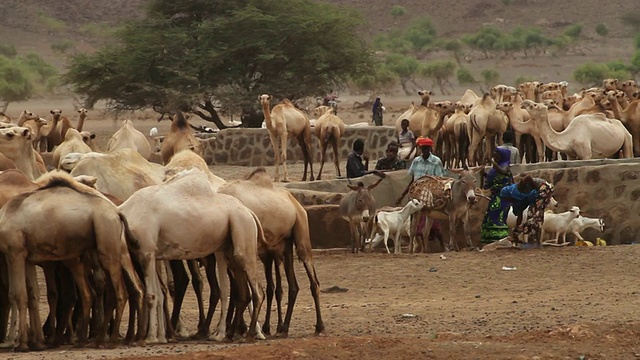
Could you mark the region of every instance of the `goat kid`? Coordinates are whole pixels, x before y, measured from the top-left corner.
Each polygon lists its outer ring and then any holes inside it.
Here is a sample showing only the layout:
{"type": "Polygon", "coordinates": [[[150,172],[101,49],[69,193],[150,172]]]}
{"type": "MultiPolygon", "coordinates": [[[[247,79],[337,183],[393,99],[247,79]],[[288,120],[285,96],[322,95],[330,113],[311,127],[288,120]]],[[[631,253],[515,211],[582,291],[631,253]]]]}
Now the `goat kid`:
{"type": "Polygon", "coordinates": [[[566,233],[570,223],[579,216],[581,211],[579,207],[573,206],[570,210],[565,212],[556,214],[549,210],[545,211],[543,224],[542,228],[541,239],[545,239],[544,238],[545,233],[555,233],[555,244],[559,244],[559,238],[560,234],[566,233]]]}
{"type": "MultiPolygon", "coordinates": [[[[393,211],[379,211],[376,215],[372,227],[370,236],[372,239],[375,235],[382,234],[387,253],[390,253],[388,246],[388,241],[390,236],[393,236],[394,244],[394,254],[401,254],[401,245],[400,238],[406,227],[406,223],[410,216],[424,207],[424,204],[420,201],[416,199],[411,199],[401,210],[393,211]]],[[[373,244],[374,240],[370,242],[373,244]]]]}
{"type": "Polygon", "coordinates": [[[604,232],[605,224],[603,218],[592,218],[580,216],[571,221],[566,231],[562,234],[563,238],[563,243],[566,242],[566,234],[569,233],[575,235],[578,240],[584,241],[584,238],[580,235],[582,231],[588,228],[592,228],[597,230],[600,232],[604,232]]]}

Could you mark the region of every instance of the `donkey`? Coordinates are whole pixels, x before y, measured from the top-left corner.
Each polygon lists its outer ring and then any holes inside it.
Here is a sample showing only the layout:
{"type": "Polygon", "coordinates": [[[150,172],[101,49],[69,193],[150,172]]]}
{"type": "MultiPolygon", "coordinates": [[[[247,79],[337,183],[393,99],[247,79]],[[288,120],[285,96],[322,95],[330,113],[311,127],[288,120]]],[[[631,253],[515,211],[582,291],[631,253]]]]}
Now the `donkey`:
{"type": "Polygon", "coordinates": [[[470,171],[466,166],[465,169],[448,169],[449,172],[458,174],[459,178],[453,181],[451,185],[451,196],[444,208],[440,210],[423,209],[412,216],[412,220],[410,242],[410,251],[415,252],[416,237],[418,225],[421,214],[426,215],[426,221],[419,244],[423,252],[427,252],[428,241],[432,225],[435,219],[449,220],[449,239],[448,244],[441,243],[446,252],[454,248],[459,251],[458,243],[454,241],[457,220],[462,220],[464,233],[470,250],[475,248],[471,239],[471,232],[469,214],[470,206],[476,202],[475,186],[477,181],[476,176],[483,168],[482,166],[470,171]]]}
{"type": "Polygon", "coordinates": [[[356,185],[347,184],[348,188],[352,190],[341,199],[339,206],[339,213],[345,220],[349,222],[352,246],[352,253],[357,253],[361,250],[366,233],[365,225],[368,221],[370,217],[374,215],[376,210],[376,202],[370,191],[376,187],[384,178],[384,173],[381,173],[380,179],[365,188],[363,181],[359,181],[356,185]]]}

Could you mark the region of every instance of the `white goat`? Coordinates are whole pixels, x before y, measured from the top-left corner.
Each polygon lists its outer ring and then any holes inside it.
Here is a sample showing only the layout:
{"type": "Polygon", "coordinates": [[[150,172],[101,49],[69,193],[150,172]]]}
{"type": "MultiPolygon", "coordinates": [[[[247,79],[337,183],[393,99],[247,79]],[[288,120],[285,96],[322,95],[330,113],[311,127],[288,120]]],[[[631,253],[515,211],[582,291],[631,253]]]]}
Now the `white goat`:
{"type": "MultiPolygon", "coordinates": [[[[514,215],[512,207],[510,208],[508,213],[507,220],[507,224],[510,229],[514,229],[517,219],[518,218],[514,215]]],[[[558,206],[558,203],[553,196],[551,199],[548,208],[552,207],[554,208],[558,206]]],[[[528,214],[528,208],[523,211],[523,218],[522,223],[523,223],[527,220],[528,214]]]]}
{"type": "MultiPolygon", "coordinates": [[[[390,253],[388,246],[388,240],[391,235],[393,235],[394,245],[394,253],[397,254],[401,253],[400,238],[403,231],[406,227],[406,223],[410,216],[424,207],[424,204],[420,201],[416,199],[411,199],[401,210],[393,211],[379,211],[375,216],[371,231],[371,238],[372,238],[379,233],[382,233],[385,246],[388,253],[390,253]]],[[[371,241],[373,245],[375,239],[371,241]]]]}
{"type": "Polygon", "coordinates": [[[545,239],[544,238],[545,233],[555,233],[555,244],[558,244],[560,234],[566,233],[570,223],[580,215],[580,208],[574,205],[570,210],[562,213],[555,214],[550,210],[545,211],[543,224],[542,229],[541,239],[545,239]]]}
{"type": "Polygon", "coordinates": [[[579,234],[587,228],[593,228],[603,233],[605,225],[603,218],[592,218],[580,216],[571,221],[567,229],[563,234],[563,243],[566,242],[566,234],[569,233],[574,234],[578,240],[584,241],[584,238],[579,234]]]}

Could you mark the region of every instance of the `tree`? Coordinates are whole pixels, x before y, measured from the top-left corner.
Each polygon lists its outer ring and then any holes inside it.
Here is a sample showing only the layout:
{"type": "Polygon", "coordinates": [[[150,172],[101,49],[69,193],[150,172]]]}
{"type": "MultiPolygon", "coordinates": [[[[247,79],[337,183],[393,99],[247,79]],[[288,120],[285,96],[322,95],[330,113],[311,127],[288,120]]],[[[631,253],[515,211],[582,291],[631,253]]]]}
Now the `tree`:
{"type": "Polygon", "coordinates": [[[386,90],[392,87],[398,80],[397,75],[392,72],[383,64],[378,64],[372,72],[358,75],[357,77],[354,77],[350,83],[350,87],[357,92],[365,92],[370,96],[373,94],[385,93],[386,90]]]}
{"type": "Polygon", "coordinates": [[[456,76],[459,84],[462,85],[469,85],[476,84],[477,82],[473,75],[468,68],[460,67],[457,71],[456,76]]]}
{"type": "Polygon", "coordinates": [[[437,62],[432,62],[423,67],[420,72],[424,76],[433,80],[436,84],[440,90],[443,95],[450,95],[450,92],[446,90],[445,85],[451,86],[449,79],[453,76],[455,72],[456,66],[453,62],[449,61],[435,61],[437,62]]]}
{"type": "Polygon", "coordinates": [[[407,56],[399,54],[393,54],[386,57],[385,64],[386,68],[397,76],[402,87],[406,95],[411,95],[415,92],[409,90],[407,86],[408,81],[412,81],[415,85],[415,76],[417,73],[419,68],[419,64],[417,60],[414,56],[407,56]]]}
{"type": "Polygon", "coordinates": [[[484,54],[485,58],[489,58],[489,53],[496,51],[501,49],[501,45],[504,35],[502,31],[494,27],[484,27],[476,34],[467,35],[463,37],[463,41],[472,48],[480,51],[484,54]]]}
{"type": "Polygon", "coordinates": [[[499,74],[496,70],[490,69],[486,69],[481,72],[481,73],[484,83],[487,88],[489,88],[496,84],[499,79],[499,74]]]}
{"type": "Polygon", "coordinates": [[[463,45],[461,41],[457,39],[452,39],[444,42],[443,48],[446,50],[451,52],[458,66],[461,66],[461,61],[463,45]]]}
{"type": "Polygon", "coordinates": [[[395,5],[391,8],[390,12],[391,16],[395,19],[401,17],[406,14],[406,9],[403,7],[399,5],[395,5]]]}
{"type": "Polygon", "coordinates": [[[608,78],[609,74],[609,68],[605,64],[587,63],[575,69],[573,75],[574,79],[580,83],[585,85],[592,84],[601,84],[604,79],[608,78]]]}
{"type": "Polygon", "coordinates": [[[257,97],[263,93],[269,93],[277,99],[288,98],[292,100],[315,95],[345,83],[352,77],[371,70],[372,58],[365,41],[358,37],[356,29],[363,23],[362,17],[351,8],[302,0],[203,0],[199,1],[179,0],[151,0],[145,18],[132,21],[116,34],[117,40],[90,55],[80,54],[72,58],[65,80],[91,103],[104,98],[111,110],[135,110],[150,107],[161,114],[176,110],[192,111],[207,121],[212,121],[222,130],[225,126],[219,117],[219,113],[231,113],[254,114],[258,106],[257,97]]]}
{"type": "Polygon", "coordinates": [[[33,92],[33,87],[29,77],[29,70],[17,59],[9,59],[3,56],[0,56],[0,106],[3,112],[5,112],[11,102],[22,101],[29,99],[33,92]]]}
{"type": "Polygon", "coordinates": [[[430,46],[434,45],[437,37],[437,32],[431,21],[428,17],[422,17],[414,20],[409,23],[403,34],[404,39],[411,43],[414,51],[423,51],[428,50],[430,46]]]}

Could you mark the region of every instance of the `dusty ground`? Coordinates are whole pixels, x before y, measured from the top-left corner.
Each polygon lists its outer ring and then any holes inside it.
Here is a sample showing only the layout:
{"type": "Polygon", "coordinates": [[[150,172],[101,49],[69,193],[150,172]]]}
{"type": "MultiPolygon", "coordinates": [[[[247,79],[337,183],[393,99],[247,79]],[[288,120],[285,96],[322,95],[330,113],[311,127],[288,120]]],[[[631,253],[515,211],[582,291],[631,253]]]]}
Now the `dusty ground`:
{"type": "MultiPolygon", "coordinates": [[[[536,250],[501,250],[490,253],[448,253],[443,261],[438,254],[422,255],[352,254],[316,254],[315,261],[322,289],[335,286],[349,289],[344,293],[322,293],[321,300],[327,334],[320,337],[313,335],[315,316],[307,282],[302,266],[295,264],[301,289],[294,313],[289,339],[272,339],[265,341],[236,340],[233,344],[184,341],[174,344],[139,347],[120,347],[111,350],[65,348],[30,354],[0,353],[0,358],[21,360],[32,359],[102,359],[107,358],[158,357],[186,359],[364,359],[393,358],[460,359],[580,359],[634,359],[640,356],[640,309],[640,288],[638,284],[640,247],[631,245],[599,248],[571,248],[536,250]],[[501,271],[504,265],[517,267],[515,271],[501,271]]],[[[189,292],[183,314],[189,331],[195,331],[197,313],[193,294],[189,292]]]]}

